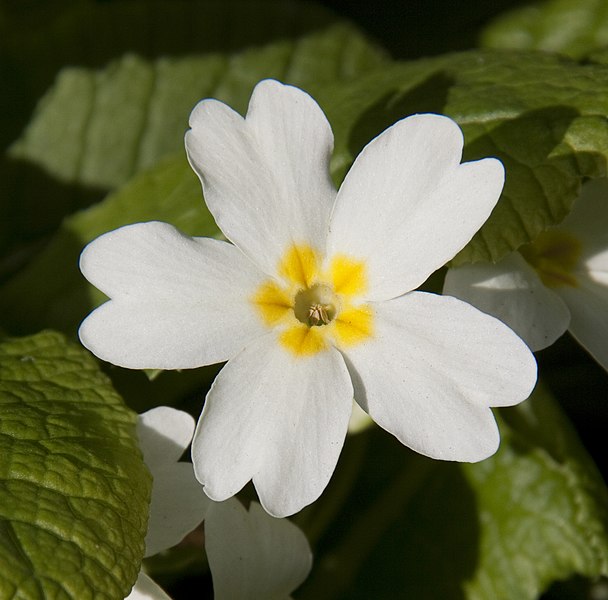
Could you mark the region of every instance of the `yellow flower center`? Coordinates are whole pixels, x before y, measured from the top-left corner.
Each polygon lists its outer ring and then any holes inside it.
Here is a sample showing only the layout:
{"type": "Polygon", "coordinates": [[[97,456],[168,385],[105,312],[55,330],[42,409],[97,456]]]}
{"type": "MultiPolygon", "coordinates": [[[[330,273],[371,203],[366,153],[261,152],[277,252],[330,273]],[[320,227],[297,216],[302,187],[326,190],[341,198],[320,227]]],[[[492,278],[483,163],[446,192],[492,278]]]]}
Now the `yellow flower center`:
{"type": "Polygon", "coordinates": [[[332,344],[341,347],[356,345],[373,334],[373,314],[370,305],[355,302],[367,289],[367,280],[365,263],[343,255],[336,255],[331,261],[326,271],[322,271],[320,258],[317,252],[308,245],[292,245],[279,262],[277,270],[280,280],[266,280],[251,298],[265,324],[280,328],[279,341],[286,349],[298,356],[315,354],[326,349],[332,344]]]}
{"type": "Polygon", "coordinates": [[[520,252],[528,263],[535,269],[544,285],[551,288],[565,286],[578,287],[578,282],[574,275],[574,272],[579,260],[581,252],[581,243],[573,236],[561,230],[549,230],[541,233],[534,242],[520,248],[520,252]]]}

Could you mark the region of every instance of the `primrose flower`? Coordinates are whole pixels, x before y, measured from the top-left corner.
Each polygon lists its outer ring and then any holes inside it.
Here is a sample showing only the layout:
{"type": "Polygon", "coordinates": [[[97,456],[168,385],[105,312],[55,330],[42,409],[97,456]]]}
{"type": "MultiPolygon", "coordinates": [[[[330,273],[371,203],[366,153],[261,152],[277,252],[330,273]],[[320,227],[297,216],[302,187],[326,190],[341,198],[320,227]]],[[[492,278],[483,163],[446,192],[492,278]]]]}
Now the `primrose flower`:
{"type": "Polygon", "coordinates": [[[464,136],[451,119],[434,114],[409,116],[392,126],[364,147],[337,193],[328,172],[334,137],[326,117],[312,98],[299,89],[268,80],[256,85],[245,118],[217,100],[203,100],[192,112],[185,144],[190,162],[201,179],[206,203],[229,242],[184,236],[170,225],[155,222],[131,225],[99,237],[82,252],[81,269],[90,282],[112,298],[85,319],[79,332],[83,344],[98,356],[123,367],[173,369],[194,367],[227,360],[208,395],[192,444],[193,467],[208,496],[217,501],[231,497],[252,479],[265,510],[276,516],[290,515],[318,498],[334,471],[346,434],[353,398],[374,421],[415,451],[440,460],[479,461],[495,452],[500,439],[490,406],[510,406],[527,398],[536,380],[536,363],[524,343],[499,321],[458,300],[413,290],[465,246],[489,215],[500,194],[505,176],[500,162],[491,158],[460,164],[464,136]]]}
{"type": "MultiPolygon", "coordinates": [[[[189,414],[169,407],[157,407],[139,416],[137,430],[144,460],[153,477],[153,484],[147,535],[145,557],[157,554],[179,543],[187,533],[193,530],[205,519],[205,547],[214,585],[215,600],[256,600],[260,598],[284,599],[304,581],[312,566],[312,555],[306,537],[295,525],[285,519],[276,519],[267,515],[258,503],[251,503],[248,511],[235,497],[220,503],[213,502],[206,497],[193,472],[192,463],[177,462],[190,443],[194,430],[194,421],[189,414]]],[[[170,600],[169,596],[142,570],[127,600],[170,600]]]]}
{"type": "Polygon", "coordinates": [[[568,329],[604,369],[608,370],[608,179],[587,181],[571,212],[561,224],[540,234],[534,242],[524,246],[496,264],[472,264],[448,270],[443,293],[460,298],[499,318],[523,338],[534,352],[550,345],[568,329]]]}
{"type": "Polygon", "coordinates": [[[161,405],[138,416],[137,432],[144,461],[152,476],[153,480],[145,553],[146,557],[151,556],[174,546],[202,522],[211,504],[194,475],[192,463],[178,461],[191,442],[195,425],[194,420],[188,413],[161,405]]]}

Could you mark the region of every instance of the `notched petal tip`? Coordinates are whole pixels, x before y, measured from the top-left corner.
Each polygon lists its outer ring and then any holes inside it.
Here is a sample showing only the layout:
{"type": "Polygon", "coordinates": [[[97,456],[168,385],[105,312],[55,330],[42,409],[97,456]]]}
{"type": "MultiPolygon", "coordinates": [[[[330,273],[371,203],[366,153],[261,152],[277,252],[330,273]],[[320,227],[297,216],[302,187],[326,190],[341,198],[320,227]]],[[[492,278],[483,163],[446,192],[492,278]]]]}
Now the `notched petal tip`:
{"type": "Polygon", "coordinates": [[[143,413],[138,416],[137,431],[144,459],[153,473],[157,464],[162,465],[177,461],[183,452],[188,446],[192,438],[195,426],[195,422],[192,416],[184,411],[166,406],[159,406],[143,413]]]}
{"type": "Polygon", "coordinates": [[[386,130],[404,127],[425,129],[428,134],[434,139],[445,137],[451,138],[453,147],[462,149],[464,145],[464,138],[462,130],[456,121],[445,115],[434,113],[417,113],[406,117],[398,121],[386,130]]]}
{"type": "Polygon", "coordinates": [[[487,219],[498,201],[504,182],[504,168],[498,159],[490,158],[461,163],[464,138],[459,125],[449,117],[433,114],[419,114],[402,119],[370,142],[357,157],[340,188],[331,220],[327,246],[329,254],[341,252],[357,257],[366,257],[369,269],[369,300],[385,300],[397,297],[418,287],[435,271],[456,255],[472,238],[487,219]]]}

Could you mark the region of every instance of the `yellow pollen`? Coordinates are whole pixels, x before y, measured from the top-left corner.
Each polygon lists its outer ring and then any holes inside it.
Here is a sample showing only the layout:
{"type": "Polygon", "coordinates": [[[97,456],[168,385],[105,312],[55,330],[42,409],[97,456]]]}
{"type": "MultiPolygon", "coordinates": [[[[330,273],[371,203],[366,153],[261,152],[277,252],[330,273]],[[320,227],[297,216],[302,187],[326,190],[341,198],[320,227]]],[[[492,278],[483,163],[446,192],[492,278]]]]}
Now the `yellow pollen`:
{"type": "Polygon", "coordinates": [[[279,327],[279,343],[296,356],[309,356],[325,350],[334,345],[338,347],[352,346],[361,342],[373,335],[373,312],[370,306],[356,302],[357,298],[367,290],[366,266],[364,261],[355,260],[345,255],[337,255],[330,262],[326,272],[322,272],[320,255],[308,245],[292,245],[284,254],[278,265],[278,274],[284,283],[268,279],[258,289],[251,300],[262,320],[269,327],[279,327]]]}
{"type": "Polygon", "coordinates": [[[520,248],[520,252],[527,262],[535,269],[544,285],[551,288],[565,286],[578,287],[578,282],[574,274],[581,252],[581,244],[578,239],[562,230],[548,230],[540,234],[535,241],[520,248]]]}

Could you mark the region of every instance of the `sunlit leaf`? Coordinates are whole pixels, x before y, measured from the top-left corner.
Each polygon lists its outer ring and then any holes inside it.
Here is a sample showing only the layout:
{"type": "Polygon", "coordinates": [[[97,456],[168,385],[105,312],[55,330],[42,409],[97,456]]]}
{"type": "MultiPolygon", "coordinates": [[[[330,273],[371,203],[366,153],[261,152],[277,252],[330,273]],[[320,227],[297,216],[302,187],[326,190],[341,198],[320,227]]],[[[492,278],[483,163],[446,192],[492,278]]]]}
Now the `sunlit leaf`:
{"type": "Polygon", "coordinates": [[[144,466],[135,435],[136,415],[127,409],[89,354],[52,331],[31,337],[7,339],[0,346],[0,527],[0,597],[33,600],[52,598],[63,599],[124,598],[136,579],[143,553],[151,479],[144,466]]]}
{"type": "Polygon", "coordinates": [[[317,96],[327,113],[336,133],[336,147],[333,164],[339,180],[365,143],[400,118],[414,113],[429,112],[447,114],[461,125],[465,138],[464,159],[469,160],[495,155],[505,164],[506,185],[498,205],[482,229],[456,258],[455,264],[480,260],[496,261],[513,249],[535,238],[541,231],[563,220],[578,195],[583,178],[606,176],[608,150],[608,67],[601,65],[579,65],[568,60],[537,53],[473,51],[389,66],[364,75],[355,80],[319,90],[317,96]]]}

